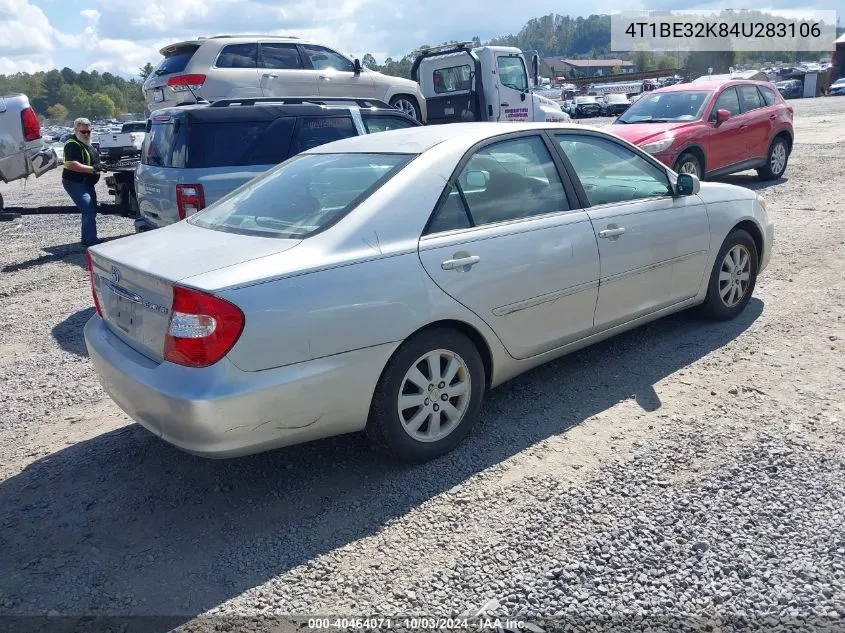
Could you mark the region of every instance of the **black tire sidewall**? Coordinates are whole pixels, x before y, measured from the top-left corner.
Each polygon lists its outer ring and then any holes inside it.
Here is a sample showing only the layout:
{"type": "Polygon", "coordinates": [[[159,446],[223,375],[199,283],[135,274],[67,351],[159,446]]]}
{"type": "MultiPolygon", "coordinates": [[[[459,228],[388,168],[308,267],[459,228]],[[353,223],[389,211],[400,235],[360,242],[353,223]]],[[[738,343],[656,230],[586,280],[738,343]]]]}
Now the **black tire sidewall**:
{"type": "Polygon", "coordinates": [[[734,318],[743,311],[750,300],[755,289],[759,263],[759,255],[756,244],[750,234],[742,229],[734,229],[723,242],[712,269],[708,284],[708,288],[704,306],[709,316],[718,320],[728,320],[734,318]],[[719,294],[719,283],[718,279],[722,263],[728,251],[736,245],[742,245],[746,247],[751,255],[751,267],[750,284],[745,296],[739,304],[730,308],[724,305],[719,294]]]}
{"type": "Polygon", "coordinates": [[[375,391],[367,425],[367,433],[374,442],[405,461],[422,462],[444,455],[452,450],[466,438],[477,420],[482,404],[486,387],[486,378],[483,362],[477,348],[466,336],[455,330],[440,328],[425,331],[413,336],[403,343],[390,360],[384,370],[375,391]],[[413,363],[428,352],[437,349],[445,349],[460,355],[469,369],[471,384],[470,401],[464,417],[457,428],[446,437],[436,442],[427,443],[415,440],[404,430],[396,407],[396,403],[404,376],[413,363]]]}
{"type": "Polygon", "coordinates": [[[768,180],[772,180],[780,178],[786,170],[789,158],[789,152],[787,144],[785,140],[781,138],[773,140],[766,157],[766,165],[761,170],[761,175],[768,180]],[[779,173],[774,173],[771,169],[771,159],[777,145],[783,145],[786,155],[786,159],[784,162],[783,170],[779,173]]]}
{"type": "Polygon", "coordinates": [[[681,166],[686,162],[693,161],[697,166],[697,172],[696,176],[701,180],[703,177],[703,168],[700,162],[696,156],[688,152],[683,152],[676,162],[675,167],[677,168],[674,170],[678,173],[682,173],[680,171],[681,166]]]}

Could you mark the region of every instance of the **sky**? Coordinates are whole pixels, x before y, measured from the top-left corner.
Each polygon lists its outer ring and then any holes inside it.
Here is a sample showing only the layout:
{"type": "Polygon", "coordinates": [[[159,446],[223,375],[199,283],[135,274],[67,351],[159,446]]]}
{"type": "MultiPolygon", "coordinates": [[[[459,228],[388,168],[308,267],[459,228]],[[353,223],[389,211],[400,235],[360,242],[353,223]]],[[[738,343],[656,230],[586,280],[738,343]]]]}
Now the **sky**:
{"type": "MultiPolygon", "coordinates": [[[[287,35],[313,38],[358,57],[371,52],[380,63],[388,56],[400,58],[422,43],[435,44],[452,40],[466,40],[478,35],[482,40],[519,31],[528,19],[548,14],[569,12],[573,16],[624,10],[709,9],[724,6],[721,1],[703,2],[681,5],[675,0],[632,0],[622,5],[602,0],[582,4],[590,11],[564,7],[559,0],[536,0],[523,4],[507,0],[403,0],[199,0],[0,0],[0,75],[68,67],[77,70],[95,70],[133,77],[146,62],[157,64],[161,57],[157,50],[168,44],[201,36],[251,33],[287,35]]],[[[803,4],[787,0],[735,0],[730,8],[817,9],[835,10],[845,24],[845,0],[820,0],[803,4]]]]}

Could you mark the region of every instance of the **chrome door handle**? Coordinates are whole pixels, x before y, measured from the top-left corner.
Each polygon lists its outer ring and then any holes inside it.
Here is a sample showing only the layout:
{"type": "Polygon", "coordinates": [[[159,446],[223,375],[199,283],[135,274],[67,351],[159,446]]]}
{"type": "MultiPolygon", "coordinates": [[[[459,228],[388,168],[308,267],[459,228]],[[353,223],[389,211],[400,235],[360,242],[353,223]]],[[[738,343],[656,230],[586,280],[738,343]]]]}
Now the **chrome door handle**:
{"type": "Polygon", "coordinates": [[[509,107],[509,103],[501,103],[501,106],[504,107],[509,107]]]}
{"type": "Polygon", "coordinates": [[[469,270],[474,265],[480,261],[480,257],[475,255],[447,260],[442,262],[441,267],[444,270],[452,270],[461,269],[465,271],[469,270]]]}
{"type": "Polygon", "coordinates": [[[276,74],[265,73],[261,76],[268,78],[276,78],[279,76],[276,74]]]}
{"type": "Polygon", "coordinates": [[[617,228],[610,228],[603,230],[599,232],[599,238],[610,238],[619,236],[625,233],[626,229],[621,227],[617,228]]]}
{"type": "Polygon", "coordinates": [[[331,77],[325,76],[319,76],[319,78],[320,80],[329,81],[331,80],[331,77]]]}

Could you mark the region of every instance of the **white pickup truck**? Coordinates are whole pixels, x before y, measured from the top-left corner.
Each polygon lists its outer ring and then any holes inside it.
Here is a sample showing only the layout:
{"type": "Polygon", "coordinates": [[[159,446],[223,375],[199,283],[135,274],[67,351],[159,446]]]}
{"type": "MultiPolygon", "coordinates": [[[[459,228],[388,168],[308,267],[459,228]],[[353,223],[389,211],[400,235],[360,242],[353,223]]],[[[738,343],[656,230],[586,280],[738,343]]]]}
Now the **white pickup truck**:
{"type": "Polygon", "coordinates": [[[517,122],[522,121],[547,122],[567,122],[571,120],[558,103],[532,91],[532,86],[538,86],[539,60],[537,55],[530,55],[531,82],[525,56],[519,48],[495,46],[472,47],[472,41],[419,50],[411,69],[411,78],[419,83],[427,105],[427,124],[479,121],[517,122]]]}
{"type": "Polygon", "coordinates": [[[102,158],[117,161],[124,157],[130,157],[139,156],[146,133],[146,121],[136,121],[122,124],[121,132],[101,134],[99,140],[99,153],[102,158]]]}

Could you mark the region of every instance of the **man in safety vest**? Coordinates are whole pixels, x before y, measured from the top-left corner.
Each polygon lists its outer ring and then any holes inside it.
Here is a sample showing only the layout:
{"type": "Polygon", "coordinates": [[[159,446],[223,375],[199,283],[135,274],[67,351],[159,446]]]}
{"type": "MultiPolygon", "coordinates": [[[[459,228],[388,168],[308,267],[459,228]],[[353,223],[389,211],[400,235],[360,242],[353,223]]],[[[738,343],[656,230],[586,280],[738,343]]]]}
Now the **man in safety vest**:
{"type": "Polygon", "coordinates": [[[98,152],[91,145],[91,122],[86,118],[77,118],[74,122],[74,135],[67,140],[64,146],[64,168],[62,174],[63,187],[81,212],[81,239],[83,246],[87,247],[99,243],[96,224],[97,200],[95,186],[99,180],[102,168],[98,152]]]}

